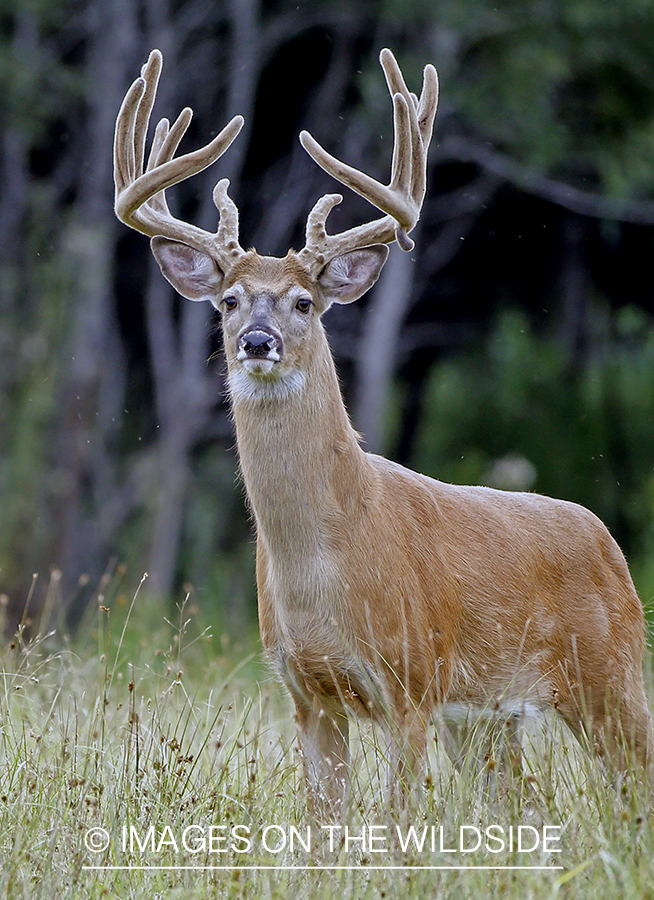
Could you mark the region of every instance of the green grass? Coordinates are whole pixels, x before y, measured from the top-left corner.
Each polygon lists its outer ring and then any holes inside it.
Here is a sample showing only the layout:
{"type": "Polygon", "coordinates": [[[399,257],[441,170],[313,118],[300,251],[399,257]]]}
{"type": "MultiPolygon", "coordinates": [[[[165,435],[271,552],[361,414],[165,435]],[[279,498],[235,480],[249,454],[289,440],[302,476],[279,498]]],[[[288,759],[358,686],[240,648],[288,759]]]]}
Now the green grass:
{"type": "Polygon", "coordinates": [[[185,604],[175,624],[143,625],[153,614],[140,610],[136,595],[131,616],[98,606],[97,617],[72,644],[54,634],[39,634],[28,641],[21,630],[0,655],[0,894],[11,898],[178,898],[233,897],[270,898],[447,898],[654,897],[654,841],[648,789],[629,778],[616,789],[562,727],[545,719],[528,723],[523,740],[525,778],[508,771],[487,786],[499,753],[487,734],[478,736],[486,748],[478,765],[471,751],[457,771],[433,742],[428,781],[413,793],[407,809],[392,812],[382,800],[383,756],[371,727],[354,728],[354,772],[347,847],[338,839],[330,852],[329,835],[307,819],[290,703],[254,655],[228,648],[218,653],[208,633],[196,627],[185,604]],[[523,837],[533,841],[545,826],[560,826],[559,853],[543,852],[542,836],[534,852],[489,852],[500,847],[483,832],[493,825],[493,836],[523,825],[523,837]],[[401,846],[412,826],[419,837],[427,829],[424,848],[401,846]],[[483,839],[478,851],[464,852],[458,845],[462,825],[466,849],[480,831],[483,839]],[[311,828],[311,853],[302,848],[311,828]],[[360,834],[377,841],[362,848],[360,834]],[[504,866],[492,871],[471,866],[504,866]]]}

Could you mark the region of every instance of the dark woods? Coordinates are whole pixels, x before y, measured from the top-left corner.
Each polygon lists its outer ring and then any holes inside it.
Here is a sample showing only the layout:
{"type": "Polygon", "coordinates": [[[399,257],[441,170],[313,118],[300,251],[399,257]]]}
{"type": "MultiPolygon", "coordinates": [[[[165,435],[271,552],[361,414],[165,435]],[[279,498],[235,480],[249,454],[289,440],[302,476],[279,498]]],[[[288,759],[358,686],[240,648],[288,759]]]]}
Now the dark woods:
{"type": "MultiPolygon", "coordinates": [[[[236,624],[254,614],[250,530],[237,478],[216,321],[209,307],[179,301],[151,261],[147,239],[126,230],[114,218],[111,149],[115,117],[126,88],[154,46],[164,52],[165,68],[154,115],[174,117],[185,104],[196,111],[187,146],[203,145],[236,113],[245,115],[245,130],[216,167],[169,193],[178,213],[209,230],[217,225],[210,189],[226,176],[241,212],[243,244],[275,256],[302,245],[305,218],[317,196],[334,188],[301,148],[296,135],[305,127],[338,156],[382,179],[389,170],[393,129],[376,55],[382,46],[392,47],[414,89],[426,61],[436,64],[442,85],[426,202],[412,254],[393,253],[379,283],[364,303],[330,312],[327,323],[352,418],[368,445],[438,477],[540,491],[583,502],[604,518],[630,557],[646,601],[654,585],[654,342],[651,264],[654,229],[654,13],[641,2],[490,3],[485,0],[320,2],[100,0],[0,0],[0,173],[0,491],[0,591],[15,623],[38,572],[32,603],[76,622],[101,582],[119,574],[135,586],[147,570],[149,592],[165,598],[179,596],[192,584],[206,610],[236,624]]],[[[369,216],[364,202],[350,195],[332,218],[339,231],[369,216]]]]}

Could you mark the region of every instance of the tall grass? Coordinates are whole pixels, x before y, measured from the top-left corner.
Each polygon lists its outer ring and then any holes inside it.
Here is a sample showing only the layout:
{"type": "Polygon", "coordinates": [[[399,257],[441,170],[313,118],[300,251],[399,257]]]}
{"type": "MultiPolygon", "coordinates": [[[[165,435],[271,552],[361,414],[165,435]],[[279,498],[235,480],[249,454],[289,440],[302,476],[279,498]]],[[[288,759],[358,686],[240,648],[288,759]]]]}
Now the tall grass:
{"type": "Polygon", "coordinates": [[[382,800],[383,753],[371,728],[354,729],[354,779],[347,831],[330,834],[307,819],[290,705],[255,655],[223,648],[218,653],[208,633],[196,627],[185,603],[180,605],[178,621],[152,627],[136,593],[123,620],[99,598],[96,619],[73,644],[54,633],[37,632],[27,640],[24,623],[1,653],[0,706],[0,892],[7,897],[232,898],[437,898],[654,897],[654,841],[649,790],[629,776],[617,788],[559,725],[543,718],[528,723],[522,738],[523,773],[496,769],[502,748],[483,726],[472,732],[457,770],[434,741],[430,753],[430,774],[404,809],[390,810],[382,800]],[[508,849],[509,826],[520,827],[527,847],[539,836],[533,852],[508,849]],[[545,825],[557,838],[543,849],[542,835],[545,825]],[[508,845],[498,853],[499,844],[487,836],[504,837],[508,845]]]}

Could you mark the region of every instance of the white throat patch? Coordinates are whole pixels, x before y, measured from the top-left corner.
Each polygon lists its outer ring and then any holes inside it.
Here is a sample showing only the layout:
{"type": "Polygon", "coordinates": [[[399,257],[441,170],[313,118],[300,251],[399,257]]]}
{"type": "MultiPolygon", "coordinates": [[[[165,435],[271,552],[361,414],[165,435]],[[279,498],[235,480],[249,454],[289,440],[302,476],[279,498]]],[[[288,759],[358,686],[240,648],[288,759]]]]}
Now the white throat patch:
{"type": "Polygon", "coordinates": [[[252,373],[241,367],[228,373],[228,385],[231,398],[235,402],[260,403],[270,401],[280,401],[301,393],[305,386],[306,378],[303,372],[295,370],[282,375],[268,376],[262,373],[252,373]]]}

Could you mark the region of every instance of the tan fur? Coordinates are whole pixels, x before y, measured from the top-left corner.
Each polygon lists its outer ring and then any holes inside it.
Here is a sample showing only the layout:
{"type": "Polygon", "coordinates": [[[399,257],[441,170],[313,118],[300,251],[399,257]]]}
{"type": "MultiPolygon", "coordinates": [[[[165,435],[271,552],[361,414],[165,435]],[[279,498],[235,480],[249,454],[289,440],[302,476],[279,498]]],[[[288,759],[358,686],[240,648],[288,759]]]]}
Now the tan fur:
{"type": "MultiPolygon", "coordinates": [[[[346,714],[370,715],[384,726],[398,765],[413,771],[424,752],[426,728],[434,707],[447,701],[487,702],[520,698],[555,707],[578,733],[589,729],[598,749],[619,760],[622,734],[642,764],[650,764],[653,745],[641,671],[644,642],[643,612],[621,552],[601,522],[581,506],[536,495],[447,485],[362,451],[342,403],[333,362],[318,315],[297,342],[286,332],[285,366],[303,374],[301,389],[291,393],[255,392],[250,397],[232,396],[242,473],[257,525],[257,576],[261,638],[295,702],[314,806],[328,816],[340,809],[347,779],[346,714]]],[[[231,276],[223,294],[239,282],[248,298],[266,291],[277,300],[267,308],[273,322],[285,323],[284,292],[292,289],[293,273],[306,289],[315,290],[288,260],[273,262],[252,257],[231,276]]],[[[230,379],[237,374],[233,337],[242,323],[225,319],[224,328],[230,379]]]]}

